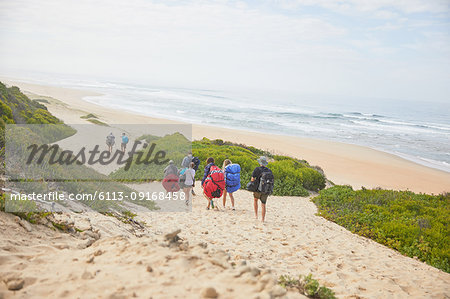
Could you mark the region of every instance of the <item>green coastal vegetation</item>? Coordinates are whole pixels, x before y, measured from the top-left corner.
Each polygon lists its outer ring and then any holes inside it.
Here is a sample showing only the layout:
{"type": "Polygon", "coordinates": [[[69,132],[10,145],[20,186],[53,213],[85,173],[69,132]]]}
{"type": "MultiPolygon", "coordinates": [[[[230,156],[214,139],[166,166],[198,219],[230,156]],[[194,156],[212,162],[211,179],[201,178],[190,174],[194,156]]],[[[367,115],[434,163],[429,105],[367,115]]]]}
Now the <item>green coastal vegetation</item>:
{"type": "MultiPolygon", "coordinates": [[[[24,161],[21,161],[27,151],[27,147],[33,144],[39,145],[52,143],[75,134],[76,130],[64,123],[49,112],[45,106],[36,101],[31,100],[16,87],[7,87],[0,82],[0,143],[1,175],[6,175],[13,181],[8,182],[8,187],[25,193],[44,193],[55,191],[78,194],[93,194],[100,192],[123,192],[124,196],[135,191],[127,186],[111,180],[108,176],[102,174],[89,167],[75,163],[68,165],[53,164],[49,162],[50,155],[46,155],[42,162],[38,165],[34,163],[26,166],[24,170],[24,161]],[[5,142],[8,142],[8,173],[5,174],[5,142]],[[7,123],[19,125],[8,127],[8,134],[5,133],[7,123]],[[52,179],[42,179],[48,177],[52,179]]],[[[2,203],[0,205],[2,211],[13,210],[20,216],[26,219],[31,219],[37,215],[32,213],[38,209],[34,201],[20,201],[21,204],[6,200],[5,194],[1,192],[2,203]]],[[[96,211],[106,211],[113,210],[122,212],[126,210],[114,201],[94,200],[82,202],[96,211]]],[[[139,201],[136,203],[155,210],[156,206],[153,201],[139,201]]],[[[58,147],[56,156],[59,156],[63,150],[58,147]]],[[[68,155],[67,158],[74,159],[73,155],[68,155]]]]}
{"type": "Polygon", "coordinates": [[[313,199],[319,210],[319,215],[344,227],[352,232],[371,239],[396,250],[407,256],[416,258],[450,274],[450,194],[434,195],[418,194],[408,191],[396,191],[376,189],[371,190],[365,189],[355,191],[349,186],[335,186],[321,191],[320,195],[313,199]]]}
{"type": "Polygon", "coordinates": [[[82,116],[79,118],[86,119],[93,118],[97,119],[98,118],[95,114],[89,113],[89,114],[82,116]]]}
{"type": "Polygon", "coordinates": [[[268,166],[273,172],[275,179],[273,194],[280,196],[308,196],[310,191],[318,191],[326,187],[326,179],[324,173],[319,167],[312,167],[305,160],[301,160],[290,157],[278,155],[274,155],[269,152],[258,149],[254,147],[229,142],[225,142],[219,139],[214,140],[204,139],[192,142],[192,151],[193,155],[199,157],[201,163],[199,169],[196,174],[196,179],[199,180],[203,177],[203,169],[206,165],[206,161],[208,157],[213,157],[216,162],[215,164],[221,167],[225,159],[229,159],[234,163],[240,164],[241,168],[241,188],[245,189],[246,185],[250,181],[252,173],[255,167],[259,166],[257,160],[262,155],[269,157],[269,162],[268,166]]]}
{"type": "Polygon", "coordinates": [[[100,121],[96,115],[91,113],[88,114],[83,116],[80,116],[80,118],[85,119],[90,122],[97,125],[104,126],[110,126],[107,123],[100,121]]]}
{"type": "Polygon", "coordinates": [[[125,182],[139,182],[162,181],[164,174],[164,169],[167,165],[169,160],[173,160],[176,165],[180,165],[183,158],[191,148],[191,142],[178,132],[161,137],[150,135],[143,135],[135,140],[138,141],[146,145],[146,147],[136,152],[133,156],[129,166],[124,166],[113,172],[109,175],[112,179],[125,182]],[[165,156],[160,160],[168,162],[163,164],[151,163],[146,164],[138,162],[149,156],[153,156],[159,151],[165,152],[165,156]]]}
{"type": "Polygon", "coordinates": [[[297,279],[288,275],[281,275],[278,280],[278,284],[288,290],[294,290],[300,293],[305,295],[310,298],[325,299],[336,299],[334,291],[324,286],[321,286],[318,280],[314,279],[311,274],[304,276],[300,275],[297,279]]]}
{"type": "MultiPolygon", "coordinates": [[[[73,135],[76,131],[68,126],[62,125],[63,123],[49,112],[46,107],[37,101],[30,100],[26,95],[22,93],[18,87],[7,87],[2,83],[0,81],[0,139],[1,155],[3,158],[5,146],[5,130],[7,124],[25,124],[29,125],[34,124],[52,124],[59,125],[54,127],[48,126],[48,132],[40,132],[48,137],[52,136],[57,139],[51,140],[51,142],[73,135]]],[[[38,129],[39,125],[34,128],[38,129]]]]}
{"type": "MultiPolygon", "coordinates": [[[[211,157],[215,158],[216,164],[221,167],[225,159],[229,159],[234,163],[240,164],[241,168],[241,188],[245,189],[246,185],[250,180],[254,168],[258,166],[257,159],[260,155],[265,155],[270,158],[270,162],[268,166],[273,172],[276,179],[274,187],[274,195],[285,196],[308,196],[310,191],[318,191],[324,188],[326,183],[326,178],[321,169],[317,167],[311,167],[306,161],[284,156],[274,155],[256,148],[224,141],[220,140],[210,140],[204,137],[202,140],[190,142],[181,134],[177,133],[161,137],[150,135],[141,136],[138,140],[155,144],[157,149],[162,149],[168,152],[168,157],[175,162],[176,165],[180,165],[183,158],[191,148],[193,155],[199,157],[201,162],[198,170],[196,173],[196,180],[201,180],[206,162],[207,158],[211,157]]],[[[148,165],[135,163],[136,157],[128,170],[123,167],[114,172],[109,176],[115,179],[126,181],[141,180],[141,181],[156,180],[162,179],[163,171],[167,164],[163,165],[156,165],[152,164],[148,165]]],[[[144,157],[150,149],[142,150],[144,157]]]]}
{"type": "Polygon", "coordinates": [[[97,119],[88,119],[86,120],[94,124],[102,126],[106,126],[110,127],[109,126],[108,124],[97,119]]]}

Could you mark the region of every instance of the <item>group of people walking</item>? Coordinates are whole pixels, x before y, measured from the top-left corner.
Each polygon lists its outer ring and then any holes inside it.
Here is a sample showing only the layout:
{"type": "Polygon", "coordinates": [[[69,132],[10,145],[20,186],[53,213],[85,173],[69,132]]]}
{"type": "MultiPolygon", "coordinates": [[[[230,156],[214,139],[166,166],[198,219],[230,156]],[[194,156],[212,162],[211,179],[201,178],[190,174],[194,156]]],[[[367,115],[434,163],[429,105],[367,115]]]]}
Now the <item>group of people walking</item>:
{"type": "MultiPolygon", "coordinates": [[[[208,202],[206,209],[218,208],[213,199],[222,198],[223,209],[226,207],[227,195],[230,198],[232,210],[235,210],[235,199],[233,193],[241,188],[240,177],[241,168],[239,164],[232,163],[231,159],[225,159],[221,168],[215,165],[215,158],[209,157],[206,162],[204,173],[201,184],[205,196],[208,202]]],[[[182,189],[186,196],[185,201],[187,206],[189,204],[191,195],[195,195],[194,189],[195,185],[195,175],[200,163],[199,157],[194,157],[190,151],[182,160],[180,169],[175,165],[173,160],[169,160],[169,164],[164,170],[164,174],[163,185],[167,192],[176,192],[182,189]]],[[[273,192],[274,178],[271,170],[267,168],[268,162],[266,156],[261,156],[258,160],[259,166],[255,168],[252,174],[251,180],[246,189],[253,192],[255,217],[258,218],[258,203],[260,200],[262,209],[261,214],[264,223],[266,212],[266,204],[268,196],[273,192]]],[[[111,154],[115,143],[115,137],[112,132],[106,137],[106,144],[111,154]]],[[[122,133],[121,140],[121,151],[125,152],[129,139],[125,133],[122,133]]]]}
{"type": "MultiPolygon", "coordinates": [[[[111,132],[106,138],[106,144],[110,153],[112,153],[114,145],[115,145],[115,137],[113,133],[111,132]]],[[[125,153],[127,144],[128,144],[129,140],[128,136],[124,133],[122,133],[121,140],[121,151],[125,153]]]]}
{"type": "MultiPolygon", "coordinates": [[[[224,209],[226,207],[227,195],[231,200],[231,209],[235,211],[235,202],[234,193],[241,188],[241,180],[240,176],[241,168],[239,164],[232,163],[231,159],[225,159],[221,168],[215,165],[215,158],[209,157],[206,161],[206,165],[204,169],[204,174],[201,183],[204,195],[207,200],[207,210],[217,208],[218,203],[214,200],[222,197],[222,204],[224,209]]],[[[164,175],[163,186],[169,192],[176,192],[182,189],[186,195],[186,204],[189,204],[191,192],[195,196],[193,188],[195,185],[195,175],[200,163],[199,157],[194,157],[190,151],[182,161],[180,170],[174,165],[174,161],[169,161],[169,165],[164,169],[164,175]]],[[[258,212],[259,202],[261,202],[261,212],[262,220],[264,223],[266,212],[266,205],[268,197],[273,192],[274,178],[272,172],[267,166],[268,162],[266,156],[262,156],[257,160],[260,165],[253,170],[251,179],[246,189],[253,192],[255,217],[258,218],[258,212]]]]}
{"type": "Polygon", "coordinates": [[[185,194],[186,198],[185,199],[186,205],[188,205],[190,200],[190,195],[196,195],[192,187],[195,187],[195,174],[200,164],[200,160],[196,157],[193,157],[190,151],[187,156],[182,161],[180,170],[175,164],[173,160],[169,160],[169,164],[164,170],[164,178],[162,183],[167,192],[178,192],[181,188],[185,194]]]}

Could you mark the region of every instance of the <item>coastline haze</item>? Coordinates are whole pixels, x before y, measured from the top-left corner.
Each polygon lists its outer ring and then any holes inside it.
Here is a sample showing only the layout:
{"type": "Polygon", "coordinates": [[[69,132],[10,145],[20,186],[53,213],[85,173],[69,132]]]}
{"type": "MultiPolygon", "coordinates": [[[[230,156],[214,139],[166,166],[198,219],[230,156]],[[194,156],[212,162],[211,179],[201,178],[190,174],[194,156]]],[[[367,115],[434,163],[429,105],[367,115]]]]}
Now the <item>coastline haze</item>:
{"type": "Polygon", "coordinates": [[[28,75],[30,71],[71,74],[131,83],[137,82],[149,85],[222,90],[248,89],[299,92],[303,94],[335,94],[362,99],[366,97],[414,100],[430,102],[448,102],[450,98],[450,4],[445,1],[409,1],[404,3],[395,1],[323,1],[315,3],[310,1],[281,1],[243,2],[237,1],[183,2],[137,1],[124,3],[116,1],[80,1],[75,3],[68,1],[4,1],[0,3],[0,35],[5,46],[0,49],[0,66],[5,75],[28,75]]]}
{"type": "Polygon", "coordinates": [[[0,36],[5,46],[0,48],[0,66],[5,76],[28,79],[45,84],[95,90],[105,95],[87,99],[92,102],[150,116],[253,131],[325,139],[362,145],[395,154],[422,164],[446,171],[450,170],[450,117],[450,4],[445,1],[359,1],[349,0],[337,2],[328,0],[318,2],[306,1],[208,1],[166,2],[137,0],[131,3],[103,1],[90,2],[50,1],[41,2],[24,0],[11,2],[0,2],[0,36]],[[262,115],[264,120],[253,116],[262,115]]]}

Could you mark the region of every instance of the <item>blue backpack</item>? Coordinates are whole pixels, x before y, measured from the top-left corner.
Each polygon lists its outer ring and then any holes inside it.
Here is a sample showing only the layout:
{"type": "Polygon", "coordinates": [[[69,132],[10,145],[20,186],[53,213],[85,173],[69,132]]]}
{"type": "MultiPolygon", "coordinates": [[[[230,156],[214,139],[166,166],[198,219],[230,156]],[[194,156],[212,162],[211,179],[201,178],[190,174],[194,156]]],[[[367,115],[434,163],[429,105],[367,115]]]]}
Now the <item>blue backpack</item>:
{"type": "Polygon", "coordinates": [[[240,180],[240,176],[241,168],[239,164],[231,164],[225,167],[226,179],[226,188],[228,193],[232,193],[240,189],[241,185],[240,180]]]}

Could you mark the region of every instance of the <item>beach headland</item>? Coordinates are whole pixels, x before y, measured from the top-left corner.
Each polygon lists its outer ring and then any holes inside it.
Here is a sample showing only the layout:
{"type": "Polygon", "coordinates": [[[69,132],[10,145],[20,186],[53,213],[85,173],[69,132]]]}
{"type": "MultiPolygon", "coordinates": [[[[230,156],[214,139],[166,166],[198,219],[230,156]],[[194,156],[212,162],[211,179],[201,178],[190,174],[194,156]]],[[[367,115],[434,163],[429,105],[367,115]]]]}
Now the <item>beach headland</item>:
{"type": "MultiPolygon", "coordinates": [[[[210,139],[220,139],[252,146],[278,154],[286,155],[306,160],[312,165],[320,166],[324,171],[328,179],[334,183],[351,185],[354,189],[380,187],[385,189],[404,190],[432,194],[437,194],[450,191],[450,173],[421,165],[394,155],[362,146],[318,139],[268,134],[202,125],[192,124],[192,137],[197,140],[206,137],[210,139]]],[[[34,84],[22,82],[5,78],[0,79],[8,85],[15,85],[35,99],[49,97],[46,105],[50,112],[68,124],[75,124],[90,123],[89,121],[80,117],[91,113],[97,116],[98,121],[110,124],[173,124],[178,122],[170,120],[150,117],[100,106],[83,100],[83,97],[100,95],[90,91],[34,84]]]]}

